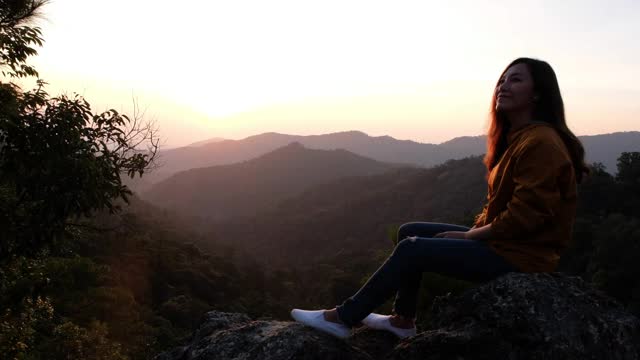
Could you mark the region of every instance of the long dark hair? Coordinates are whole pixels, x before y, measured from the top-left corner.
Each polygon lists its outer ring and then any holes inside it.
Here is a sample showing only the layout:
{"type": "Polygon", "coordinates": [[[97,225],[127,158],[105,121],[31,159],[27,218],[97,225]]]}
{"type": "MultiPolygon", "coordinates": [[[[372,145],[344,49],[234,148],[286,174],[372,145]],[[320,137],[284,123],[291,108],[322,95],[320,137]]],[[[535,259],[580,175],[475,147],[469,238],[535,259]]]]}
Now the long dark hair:
{"type": "MultiPolygon", "coordinates": [[[[562,139],[571,157],[576,176],[577,183],[581,182],[584,174],[588,174],[589,170],[584,161],[584,148],[580,141],[569,129],[566,124],[564,106],[555,72],[547,62],[529,58],[518,58],[509,64],[501,74],[500,79],[509,68],[517,64],[525,63],[531,74],[534,85],[534,91],[538,95],[532,118],[537,121],[545,122],[554,127],[562,139]]],[[[506,150],[507,146],[507,136],[510,126],[505,114],[496,110],[496,94],[495,90],[491,101],[490,120],[490,125],[487,136],[487,151],[484,160],[488,173],[492,170],[506,150]]]]}

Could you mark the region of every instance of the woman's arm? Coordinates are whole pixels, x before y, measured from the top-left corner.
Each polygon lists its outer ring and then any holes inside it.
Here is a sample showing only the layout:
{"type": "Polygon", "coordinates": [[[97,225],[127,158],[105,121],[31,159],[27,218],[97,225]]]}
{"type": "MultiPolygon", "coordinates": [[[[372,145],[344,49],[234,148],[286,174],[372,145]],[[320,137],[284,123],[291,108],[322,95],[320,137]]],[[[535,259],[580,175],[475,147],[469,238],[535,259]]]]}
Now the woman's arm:
{"type": "Polygon", "coordinates": [[[482,240],[486,240],[492,237],[491,224],[489,224],[478,228],[474,225],[470,230],[466,231],[448,231],[440,233],[433,236],[436,238],[450,238],[461,239],[482,240]]]}
{"type": "Polygon", "coordinates": [[[465,238],[467,239],[478,240],[486,240],[491,238],[492,237],[492,233],[491,224],[487,224],[487,225],[479,227],[479,228],[475,226],[465,233],[465,238]]]}
{"type": "Polygon", "coordinates": [[[484,223],[486,215],[487,209],[487,205],[485,205],[482,210],[481,214],[477,215],[475,219],[474,225],[467,231],[448,231],[440,233],[433,236],[436,238],[445,238],[468,239],[473,239],[470,237],[468,237],[469,232],[474,231],[472,235],[474,239],[479,239],[477,240],[485,239],[488,235],[485,230],[477,234],[477,230],[485,228],[486,226],[479,228],[476,225],[480,223],[484,223]]]}

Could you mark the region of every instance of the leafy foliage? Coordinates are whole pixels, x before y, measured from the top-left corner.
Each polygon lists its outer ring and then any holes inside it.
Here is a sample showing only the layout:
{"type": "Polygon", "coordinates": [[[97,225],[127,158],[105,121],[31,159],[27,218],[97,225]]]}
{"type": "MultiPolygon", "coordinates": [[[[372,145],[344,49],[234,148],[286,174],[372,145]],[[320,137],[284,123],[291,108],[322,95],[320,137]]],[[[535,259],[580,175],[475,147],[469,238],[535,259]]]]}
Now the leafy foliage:
{"type": "Polygon", "coordinates": [[[98,115],[92,114],[89,104],[80,97],[68,98],[64,96],[49,99],[41,87],[33,92],[15,93],[13,106],[0,114],[0,131],[4,145],[0,153],[0,183],[8,196],[2,216],[3,222],[12,224],[14,241],[4,242],[0,249],[0,258],[15,254],[33,254],[49,244],[60,242],[70,219],[82,216],[89,217],[93,211],[105,208],[112,212],[119,210],[112,202],[119,198],[127,199],[131,192],[122,184],[121,177],[122,172],[132,177],[136,172],[141,176],[153,159],[153,154],[132,151],[128,134],[124,129],[130,121],[128,117],[111,110],[98,115]]]}
{"type": "MultiPolygon", "coordinates": [[[[91,303],[101,303],[99,294],[106,294],[105,298],[112,299],[119,291],[107,287],[105,274],[109,271],[88,259],[73,255],[73,244],[82,236],[76,229],[83,224],[74,223],[104,208],[113,213],[119,210],[118,199],[126,200],[130,192],[121,182],[121,174],[141,175],[153,164],[158,142],[154,127],[140,123],[137,116],[131,119],[112,110],[99,114],[93,114],[88,103],[78,96],[50,98],[44,90],[45,82],[38,80],[38,87],[32,91],[24,91],[12,82],[0,82],[0,229],[0,351],[3,357],[33,359],[79,358],[118,359],[126,358],[104,321],[97,321],[91,303]],[[76,309],[76,300],[87,299],[90,315],[76,309]],[[137,148],[144,143],[148,147],[143,150],[137,148]]],[[[27,59],[37,53],[35,47],[42,44],[40,29],[28,25],[47,0],[0,0],[0,67],[3,77],[12,79],[38,75],[37,71],[27,63],[27,59]]],[[[120,308],[123,302],[115,299],[116,308],[120,308]]]]}
{"type": "Polygon", "coordinates": [[[0,66],[3,76],[18,78],[38,75],[37,71],[31,66],[26,63],[28,57],[38,54],[34,46],[42,46],[43,40],[41,36],[40,28],[23,25],[36,16],[39,10],[47,1],[45,0],[0,0],[0,66]]]}
{"type": "Polygon", "coordinates": [[[637,199],[640,199],[640,152],[625,153],[621,154],[618,160],[618,175],[614,177],[605,172],[601,164],[594,164],[592,174],[580,188],[578,215],[574,229],[574,245],[561,260],[560,270],[579,275],[593,283],[628,307],[635,314],[640,315],[640,264],[637,260],[640,255],[640,213],[637,199]]]}

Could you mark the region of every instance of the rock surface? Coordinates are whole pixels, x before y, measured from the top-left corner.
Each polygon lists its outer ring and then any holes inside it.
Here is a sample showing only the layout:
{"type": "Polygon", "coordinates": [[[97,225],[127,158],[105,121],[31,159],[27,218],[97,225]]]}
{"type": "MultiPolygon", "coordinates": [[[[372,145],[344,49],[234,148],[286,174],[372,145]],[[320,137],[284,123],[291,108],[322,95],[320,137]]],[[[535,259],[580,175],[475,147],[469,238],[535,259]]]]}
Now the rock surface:
{"type": "Polygon", "coordinates": [[[355,331],[353,336],[346,341],[340,340],[293,322],[273,321],[252,321],[246,315],[215,312],[209,312],[188,345],[158,355],[155,360],[254,359],[274,360],[288,359],[540,359],[640,359],[640,320],[622,309],[615,301],[594,289],[580,279],[556,274],[509,274],[456,296],[439,297],[434,305],[431,326],[409,339],[399,341],[391,334],[362,328],[355,331]]]}

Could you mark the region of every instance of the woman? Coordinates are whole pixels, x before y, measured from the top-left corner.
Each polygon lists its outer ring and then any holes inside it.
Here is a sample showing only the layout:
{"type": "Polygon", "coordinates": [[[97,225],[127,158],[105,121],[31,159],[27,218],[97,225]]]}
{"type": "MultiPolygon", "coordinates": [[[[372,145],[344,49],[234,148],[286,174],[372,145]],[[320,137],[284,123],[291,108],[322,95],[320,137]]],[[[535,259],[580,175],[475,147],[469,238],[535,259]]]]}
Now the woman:
{"type": "Polygon", "coordinates": [[[361,323],[372,328],[390,331],[401,338],[415,335],[416,302],[422,272],[428,271],[471,281],[487,281],[509,272],[551,272],[556,268],[560,255],[570,242],[576,207],[576,185],[588,171],[584,161],[584,149],[579,141],[566,126],[563,103],[555,73],[548,63],[530,58],[519,58],[509,64],[500,77],[494,91],[491,108],[491,122],[487,140],[487,153],[484,160],[488,173],[488,188],[487,203],[471,229],[462,226],[430,223],[408,223],[400,227],[398,235],[399,242],[391,255],[359,291],[334,309],[311,311],[294,309],[291,314],[295,320],[341,338],[349,337],[351,328],[361,323]],[[396,293],[393,315],[387,316],[370,313],[396,293]]]}

